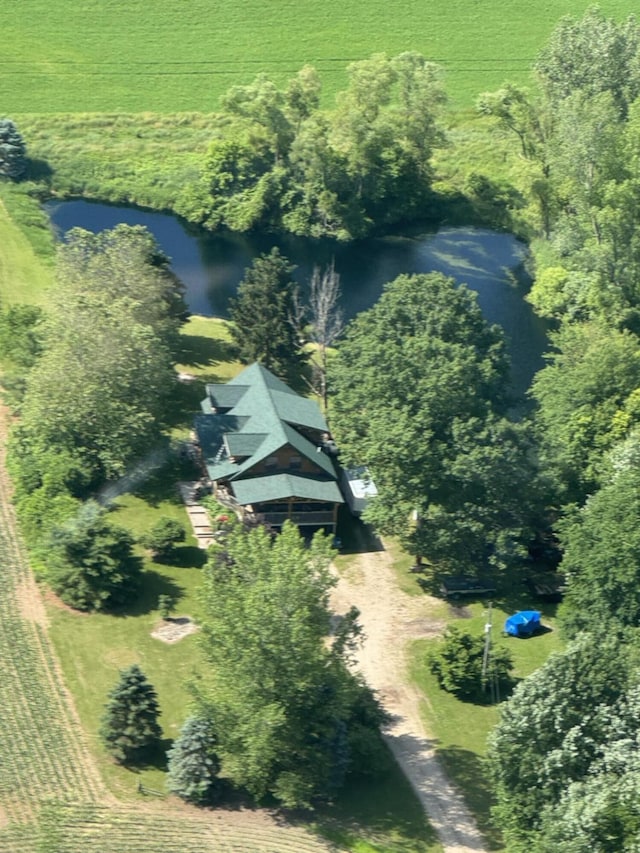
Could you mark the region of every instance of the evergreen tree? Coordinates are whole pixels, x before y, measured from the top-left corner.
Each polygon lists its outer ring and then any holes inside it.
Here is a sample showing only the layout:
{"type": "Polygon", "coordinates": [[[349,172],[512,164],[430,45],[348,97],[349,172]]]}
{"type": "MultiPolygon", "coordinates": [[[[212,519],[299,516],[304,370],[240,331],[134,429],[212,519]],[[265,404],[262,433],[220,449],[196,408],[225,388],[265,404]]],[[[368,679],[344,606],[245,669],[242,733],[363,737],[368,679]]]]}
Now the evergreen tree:
{"type": "Polygon", "coordinates": [[[9,119],[0,119],[0,178],[5,177],[15,180],[21,178],[26,169],[26,146],[13,121],[9,119]]]}
{"type": "Polygon", "coordinates": [[[179,736],[167,754],[168,760],[168,770],[167,787],[170,792],[188,801],[200,804],[211,800],[216,792],[220,762],[215,751],[217,740],[210,721],[200,717],[191,717],[186,720],[179,736]]]}
{"type": "Polygon", "coordinates": [[[109,700],[105,708],[100,735],[107,749],[119,763],[135,763],[144,753],[157,744],[161,736],[161,730],[158,724],[159,709],[155,690],[138,666],[135,664],[120,673],[120,679],[109,695],[109,700]]]}
{"type": "Polygon", "coordinates": [[[47,560],[47,579],[56,593],[69,605],[81,610],[100,610],[122,604],[138,590],[141,567],[140,560],[132,554],[133,537],[127,530],[110,524],[103,509],[94,501],[89,501],[80,508],[74,517],[51,531],[47,560]]]}
{"type": "Polygon", "coordinates": [[[295,322],[296,310],[296,286],[291,276],[293,267],[275,246],[269,254],[264,254],[254,260],[253,265],[246,270],[244,280],[239,284],[237,297],[230,302],[230,312],[233,323],[232,335],[238,347],[240,360],[247,365],[258,361],[290,385],[300,385],[300,378],[307,360],[299,340],[295,322]]]}

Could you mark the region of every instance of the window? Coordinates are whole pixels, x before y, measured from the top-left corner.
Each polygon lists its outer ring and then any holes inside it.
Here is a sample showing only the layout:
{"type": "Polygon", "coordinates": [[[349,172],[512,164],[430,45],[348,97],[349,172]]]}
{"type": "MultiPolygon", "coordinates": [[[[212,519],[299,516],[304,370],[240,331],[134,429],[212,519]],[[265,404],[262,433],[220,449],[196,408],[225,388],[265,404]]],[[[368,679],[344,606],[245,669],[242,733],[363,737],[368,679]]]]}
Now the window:
{"type": "Polygon", "coordinates": [[[293,470],[300,470],[302,463],[301,457],[296,455],[289,456],[289,468],[293,470]]]}

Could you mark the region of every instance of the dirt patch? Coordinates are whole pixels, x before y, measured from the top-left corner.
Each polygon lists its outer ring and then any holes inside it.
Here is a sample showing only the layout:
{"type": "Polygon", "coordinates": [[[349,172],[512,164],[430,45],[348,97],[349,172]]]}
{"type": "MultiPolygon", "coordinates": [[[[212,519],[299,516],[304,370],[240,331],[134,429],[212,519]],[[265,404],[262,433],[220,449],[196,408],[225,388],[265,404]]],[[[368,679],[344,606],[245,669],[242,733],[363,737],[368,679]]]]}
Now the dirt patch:
{"type": "Polygon", "coordinates": [[[166,643],[172,644],[180,641],[185,637],[198,631],[199,629],[195,622],[189,617],[178,617],[163,621],[151,633],[152,637],[166,643]]]}
{"type": "Polygon", "coordinates": [[[466,853],[484,850],[483,840],[459,793],[445,775],[436,756],[434,740],[424,727],[420,712],[420,705],[424,698],[413,686],[408,676],[406,650],[409,643],[418,637],[435,637],[442,633],[446,622],[437,616],[443,612],[441,602],[429,596],[408,596],[398,586],[389,552],[383,550],[360,553],[355,562],[340,578],[331,595],[332,610],[337,614],[345,614],[353,604],[360,610],[360,622],[364,631],[364,641],[357,651],[356,665],[368,683],[378,694],[392,720],[384,731],[385,740],[411,784],[440,840],[446,853],[466,853]]]}
{"type": "Polygon", "coordinates": [[[48,623],[46,612],[42,598],[35,581],[31,576],[23,580],[16,588],[16,592],[20,613],[23,618],[28,621],[37,623],[43,627],[47,627],[48,623]]]}

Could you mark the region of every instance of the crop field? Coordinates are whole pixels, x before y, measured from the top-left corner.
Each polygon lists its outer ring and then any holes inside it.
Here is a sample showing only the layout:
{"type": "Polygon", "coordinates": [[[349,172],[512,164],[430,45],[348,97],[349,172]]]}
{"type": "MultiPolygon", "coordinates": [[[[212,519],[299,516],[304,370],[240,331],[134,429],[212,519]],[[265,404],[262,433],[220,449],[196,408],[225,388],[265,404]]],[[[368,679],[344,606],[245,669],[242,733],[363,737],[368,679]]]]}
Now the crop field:
{"type": "MultiPolygon", "coordinates": [[[[566,14],[580,16],[589,4],[588,0],[547,0],[533,5],[529,0],[484,0],[348,0],[215,0],[156,0],[151,4],[142,0],[22,0],[0,4],[0,30],[3,36],[3,57],[0,66],[0,114],[75,112],[209,112],[217,108],[219,96],[233,84],[249,82],[258,72],[268,72],[277,82],[285,79],[307,62],[316,66],[324,82],[326,102],[344,85],[346,64],[378,52],[418,51],[445,67],[447,88],[454,106],[470,106],[478,92],[496,88],[506,79],[525,83],[533,59],[559,18],[566,14]]],[[[606,14],[622,18],[634,10],[630,0],[602,0],[599,5],[606,14]]]]}

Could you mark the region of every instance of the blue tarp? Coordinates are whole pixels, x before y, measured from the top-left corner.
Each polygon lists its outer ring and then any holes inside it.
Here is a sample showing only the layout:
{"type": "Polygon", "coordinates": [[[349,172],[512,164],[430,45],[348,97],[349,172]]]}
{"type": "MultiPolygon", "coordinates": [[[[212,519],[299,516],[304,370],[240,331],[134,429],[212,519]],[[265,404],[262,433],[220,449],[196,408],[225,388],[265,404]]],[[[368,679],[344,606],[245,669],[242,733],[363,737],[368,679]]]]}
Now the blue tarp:
{"type": "Polygon", "coordinates": [[[538,611],[520,611],[505,620],[505,632],[509,635],[519,637],[530,637],[540,626],[541,613],[538,611]]]}

